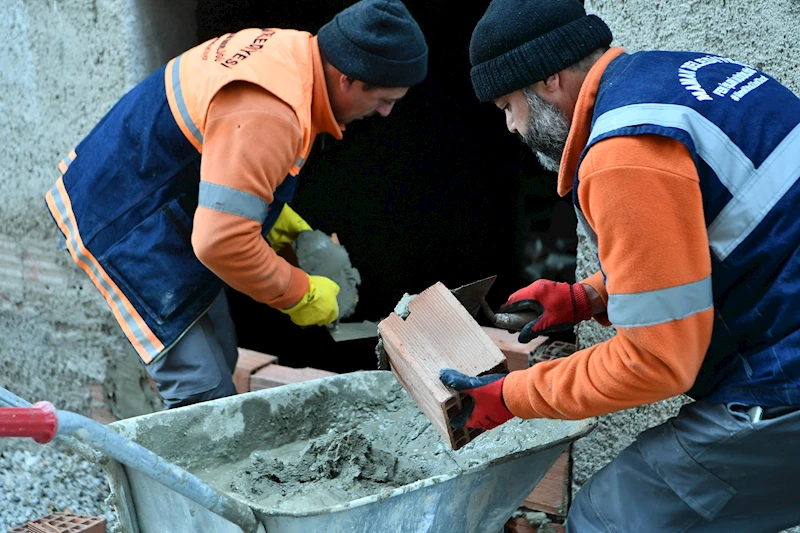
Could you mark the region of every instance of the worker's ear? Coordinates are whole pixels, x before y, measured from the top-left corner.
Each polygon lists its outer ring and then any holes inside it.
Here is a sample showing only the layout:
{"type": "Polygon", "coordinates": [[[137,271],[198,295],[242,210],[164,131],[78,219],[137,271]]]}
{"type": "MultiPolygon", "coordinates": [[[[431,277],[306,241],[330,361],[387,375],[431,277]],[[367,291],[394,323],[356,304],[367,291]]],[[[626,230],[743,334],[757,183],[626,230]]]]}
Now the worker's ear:
{"type": "Polygon", "coordinates": [[[343,93],[347,93],[352,89],[355,82],[355,78],[353,78],[342,73],[339,80],[340,84],[340,88],[343,93]]]}
{"type": "Polygon", "coordinates": [[[555,73],[550,76],[541,82],[548,93],[554,93],[558,91],[561,86],[561,81],[559,73],[555,73]]]}

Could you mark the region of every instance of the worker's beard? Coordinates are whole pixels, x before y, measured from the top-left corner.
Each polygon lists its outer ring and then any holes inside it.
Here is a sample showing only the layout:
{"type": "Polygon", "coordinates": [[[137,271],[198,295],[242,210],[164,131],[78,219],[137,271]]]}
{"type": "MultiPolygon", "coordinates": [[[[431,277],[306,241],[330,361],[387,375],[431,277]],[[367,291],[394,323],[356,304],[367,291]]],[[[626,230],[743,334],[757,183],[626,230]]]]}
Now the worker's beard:
{"type": "Polygon", "coordinates": [[[538,96],[529,86],[523,89],[529,112],[529,118],[525,128],[525,133],[519,135],[522,139],[535,154],[544,168],[558,173],[563,152],[569,132],[569,123],[566,117],[561,111],[538,96]]]}

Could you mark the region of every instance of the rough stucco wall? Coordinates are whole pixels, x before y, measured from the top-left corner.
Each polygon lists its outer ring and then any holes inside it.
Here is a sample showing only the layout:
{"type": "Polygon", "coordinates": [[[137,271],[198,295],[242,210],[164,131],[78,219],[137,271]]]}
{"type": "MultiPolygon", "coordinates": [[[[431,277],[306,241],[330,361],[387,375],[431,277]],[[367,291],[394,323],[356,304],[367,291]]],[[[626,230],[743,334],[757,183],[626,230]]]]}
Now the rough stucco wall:
{"type": "Polygon", "coordinates": [[[57,180],[56,165],[124,93],[170,57],[195,44],[194,0],[125,0],[5,0],[0,30],[5,37],[6,51],[0,55],[0,125],[5,141],[0,147],[0,385],[28,400],[52,400],[59,408],[88,413],[90,405],[89,384],[102,384],[108,393],[130,401],[117,414],[127,416],[156,409],[158,404],[142,376],[142,369],[98,291],[64,251],[56,249],[57,230],[44,204],[44,194],[57,180]],[[114,376],[126,378],[118,389],[114,376]]]}
{"type": "Polygon", "coordinates": [[[792,89],[796,94],[800,94],[800,65],[797,61],[800,44],[800,33],[797,29],[800,18],[800,0],[683,0],[654,1],[650,0],[587,0],[585,4],[587,11],[597,14],[608,24],[614,35],[613,45],[621,46],[630,52],[652,49],[686,50],[721,54],[750,64],[768,73],[792,89]]]}
{"type": "MultiPolygon", "coordinates": [[[[753,65],[764,70],[800,95],[800,66],[797,62],[797,52],[800,48],[800,34],[796,29],[800,23],[800,0],[755,1],[727,0],[700,1],[594,0],[585,2],[587,11],[595,13],[605,20],[614,34],[614,45],[622,46],[629,52],[652,49],[689,50],[722,54],[753,65]]],[[[601,417],[597,431],[576,443],[574,453],[574,488],[578,488],[594,472],[610,461],[642,431],[659,423],[676,413],[685,400],[676,398],[671,400],[601,417]]],[[[578,344],[588,346],[607,339],[614,334],[614,329],[601,327],[595,323],[587,323],[577,328],[578,344]]],[[[578,253],[578,280],[596,271],[598,264],[594,255],[582,235],[578,253]]]]}

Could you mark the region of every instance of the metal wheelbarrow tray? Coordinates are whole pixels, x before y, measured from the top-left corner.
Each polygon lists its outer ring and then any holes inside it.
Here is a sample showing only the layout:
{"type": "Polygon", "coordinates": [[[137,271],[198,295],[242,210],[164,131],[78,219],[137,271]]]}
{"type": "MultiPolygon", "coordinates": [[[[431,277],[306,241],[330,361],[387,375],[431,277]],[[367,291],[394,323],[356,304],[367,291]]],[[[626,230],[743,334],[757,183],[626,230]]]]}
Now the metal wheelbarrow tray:
{"type": "MultiPolygon", "coordinates": [[[[268,533],[351,532],[437,532],[496,533],[569,444],[593,429],[596,421],[513,420],[483,435],[456,452],[450,449],[389,371],[368,371],[339,375],[250,393],[115,422],[108,427],[197,476],[218,491],[249,506],[268,533]]],[[[107,470],[113,492],[128,493],[116,499],[127,515],[135,516],[140,533],[239,532],[243,529],[134,469],[127,467],[107,470]]]]}

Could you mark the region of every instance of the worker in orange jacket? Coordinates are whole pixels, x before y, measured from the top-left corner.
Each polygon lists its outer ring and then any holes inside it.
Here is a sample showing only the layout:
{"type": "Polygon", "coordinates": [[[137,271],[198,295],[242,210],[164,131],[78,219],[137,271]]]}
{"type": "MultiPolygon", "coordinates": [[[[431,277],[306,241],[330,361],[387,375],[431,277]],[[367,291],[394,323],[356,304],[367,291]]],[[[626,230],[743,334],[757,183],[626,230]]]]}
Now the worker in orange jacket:
{"type": "Polygon", "coordinates": [[[227,285],[286,314],[299,326],[325,325],[338,319],[337,286],[330,278],[309,275],[275,254],[310,226],[289,206],[300,173],[317,135],[328,134],[341,140],[346,123],[376,114],[386,118],[410,87],[421,82],[427,74],[427,45],[419,27],[401,0],[362,0],[341,11],[316,34],[286,29],[250,28],[207,41],[173,59],[126,94],[58,166],[62,176],[46,195],[47,207],[64,236],[66,248],[103,295],[126,336],[156,383],[167,408],[235,394],[232,375],[237,359],[236,337],[222,286],[227,285]]]}
{"type": "Polygon", "coordinates": [[[441,374],[442,382],[471,396],[472,403],[453,424],[489,430],[513,418],[581,419],[659,401],[685,393],[694,399],[675,418],[647,431],[581,488],[568,514],[568,532],[778,531],[800,523],[794,484],[800,473],[800,315],[796,309],[800,279],[800,157],[800,99],[773,78],[733,58],[698,52],[645,51],[632,54],[609,46],[613,38],[609,27],[574,0],[493,0],[474,30],[470,46],[471,78],[478,99],[493,103],[504,113],[508,130],[519,135],[548,169],[558,173],[558,194],[572,193],[579,222],[595,250],[601,269],[575,285],[541,279],[511,295],[501,311],[539,310],[541,315],[520,332],[521,343],[590,319],[617,327],[614,338],[565,357],[506,374],[471,377],[446,368],[441,374]]]}

